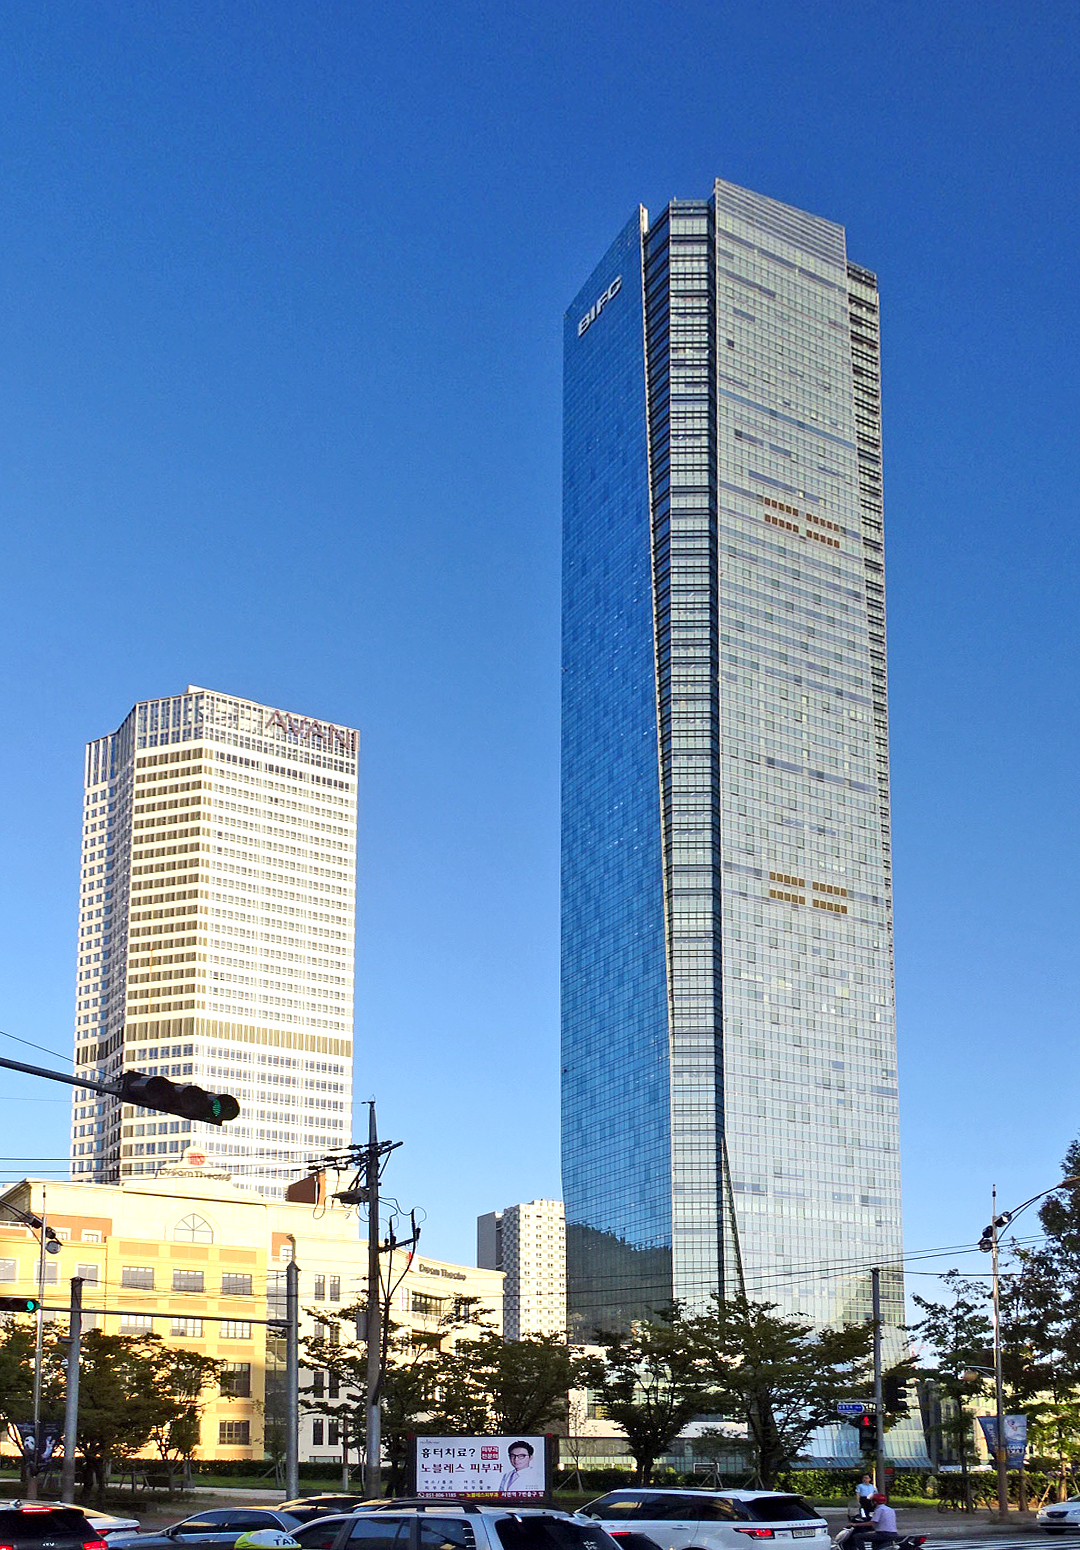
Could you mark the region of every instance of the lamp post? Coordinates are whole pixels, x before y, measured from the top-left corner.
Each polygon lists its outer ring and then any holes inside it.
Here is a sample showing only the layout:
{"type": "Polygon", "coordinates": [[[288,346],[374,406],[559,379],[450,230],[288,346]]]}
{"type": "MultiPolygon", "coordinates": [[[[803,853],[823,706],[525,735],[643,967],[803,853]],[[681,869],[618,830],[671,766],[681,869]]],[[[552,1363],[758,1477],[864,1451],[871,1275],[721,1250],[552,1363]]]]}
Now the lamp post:
{"type": "Polygon", "coordinates": [[[36,1500],[38,1492],[37,1466],[41,1451],[40,1424],[43,1348],[43,1308],[46,1254],[54,1255],[60,1253],[61,1243],[55,1231],[48,1226],[44,1210],[44,1195],[43,1191],[43,1214],[39,1217],[30,1212],[26,1212],[6,1201],[0,1203],[8,1211],[38,1236],[39,1245],[37,1287],[37,1298],[34,1371],[33,1376],[33,1434],[34,1458],[28,1462],[28,1500],[36,1500]]]}
{"type": "Polygon", "coordinates": [[[1001,1336],[999,1267],[999,1245],[1001,1235],[1028,1206],[1061,1188],[1080,1183],[1080,1176],[1071,1176],[1033,1196],[1012,1210],[997,1213],[996,1186],[992,1187],[992,1220],[984,1230],[978,1246],[980,1250],[992,1254],[992,1313],[994,1348],[994,1375],[996,1422],[996,1440],[995,1455],[999,1517],[1004,1518],[1008,1511],[1008,1465],[1005,1428],[1001,1336]]]}

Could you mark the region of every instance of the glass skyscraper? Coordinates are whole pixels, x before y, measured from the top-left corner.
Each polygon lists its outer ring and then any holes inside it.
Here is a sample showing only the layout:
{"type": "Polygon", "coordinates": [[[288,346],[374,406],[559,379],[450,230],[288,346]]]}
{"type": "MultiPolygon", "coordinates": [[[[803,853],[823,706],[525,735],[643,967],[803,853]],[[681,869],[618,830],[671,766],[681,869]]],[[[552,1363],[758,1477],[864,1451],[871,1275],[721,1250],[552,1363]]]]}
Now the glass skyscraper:
{"type": "Polygon", "coordinates": [[[718,180],[708,201],[674,201],[654,219],[636,210],[565,314],[562,895],[563,1157],[571,1330],[581,1337],[681,1299],[692,1307],[741,1290],[824,1324],[869,1313],[869,1266],[881,1263],[885,1323],[902,1322],[900,1195],[891,900],[878,305],[875,275],[848,261],[843,227],[718,180]]]}

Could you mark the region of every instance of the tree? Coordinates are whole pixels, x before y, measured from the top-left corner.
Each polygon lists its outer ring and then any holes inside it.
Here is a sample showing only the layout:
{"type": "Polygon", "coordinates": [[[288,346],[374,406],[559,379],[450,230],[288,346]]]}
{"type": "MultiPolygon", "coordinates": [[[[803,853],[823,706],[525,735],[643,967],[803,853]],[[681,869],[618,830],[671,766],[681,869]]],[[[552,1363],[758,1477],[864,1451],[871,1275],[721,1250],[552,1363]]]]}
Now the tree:
{"type": "Polygon", "coordinates": [[[965,1500],[970,1509],[970,1490],[968,1467],[973,1455],[972,1441],[974,1421],[967,1408],[967,1399],[986,1385],[981,1379],[965,1379],[963,1375],[966,1370],[986,1365],[992,1346],[992,1325],[986,1310],[986,1290],[980,1283],[968,1280],[953,1269],[942,1276],[949,1293],[947,1300],[937,1302],[915,1295],[913,1301],[923,1312],[923,1318],[910,1329],[928,1348],[932,1361],[921,1368],[921,1374],[934,1380],[950,1404],[939,1428],[953,1445],[960,1458],[965,1500]]]}
{"type": "Polygon", "coordinates": [[[711,1408],[712,1396],[695,1323],[683,1319],[681,1308],[676,1305],[657,1321],[642,1321],[626,1333],[600,1333],[598,1341],[604,1352],[603,1358],[587,1359],[580,1381],[595,1391],[610,1418],[623,1429],[637,1467],[639,1484],[648,1485],[657,1460],[692,1418],[711,1408]]]}
{"type": "Polygon", "coordinates": [[[836,1400],[868,1384],[871,1370],[872,1327],[869,1323],[817,1330],[805,1320],[777,1315],[775,1304],[755,1302],[741,1295],[726,1302],[715,1296],[711,1310],[693,1321],[694,1336],[718,1410],[727,1417],[745,1422],[759,1485],[771,1489],[779,1472],[796,1461],[814,1430],[836,1419],[836,1400]]]}
{"type": "Polygon", "coordinates": [[[164,1464],[191,1458],[199,1445],[206,1390],[219,1379],[223,1363],[190,1350],[157,1343],[155,1336],[155,1345],[149,1354],[155,1369],[155,1387],[161,1403],[151,1429],[151,1438],[164,1464]]]}
{"type": "Polygon", "coordinates": [[[474,1434],[537,1434],[566,1422],[568,1395],[587,1370],[584,1359],[576,1357],[560,1335],[531,1335],[508,1342],[488,1326],[477,1336],[456,1338],[451,1349],[435,1357],[440,1391],[439,1412],[449,1421],[455,1408],[474,1434]]]}

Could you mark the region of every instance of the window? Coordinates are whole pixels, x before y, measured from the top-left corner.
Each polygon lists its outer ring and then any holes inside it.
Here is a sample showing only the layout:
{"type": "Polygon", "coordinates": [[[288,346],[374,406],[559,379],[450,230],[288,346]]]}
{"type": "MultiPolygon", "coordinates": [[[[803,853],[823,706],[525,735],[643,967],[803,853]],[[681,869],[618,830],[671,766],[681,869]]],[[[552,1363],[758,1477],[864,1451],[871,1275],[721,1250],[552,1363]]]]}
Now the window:
{"type": "Polygon", "coordinates": [[[328,1398],[332,1400],[339,1398],[340,1392],[340,1381],[338,1373],[331,1371],[328,1375],[328,1398]]]}
{"type": "Polygon", "coordinates": [[[316,1370],[313,1375],[312,1393],[315,1398],[323,1398],[325,1390],[325,1374],[320,1370],[316,1370]]]}
{"type": "Polygon", "coordinates": [[[420,1550],[474,1550],[475,1538],[472,1527],[465,1518],[438,1518],[426,1516],[419,1519],[419,1536],[420,1550]]]}
{"type": "Polygon", "coordinates": [[[312,1424],[312,1446],[320,1447],[324,1445],[324,1423],[320,1420],[315,1420],[312,1424]]]}
{"type": "Polygon", "coordinates": [[[238,1398],[249,1398],[251,1391],[251,1362],[225,1362],[220,1373],[220,1391],[223,1396],[238,1398]]]}
{"type": "Polygon", "coordinates": [[[154,1272],[152,1267],[144,1267],[122,1266],[121,1282],[122,1288],[152,1290],[154,1286],[154,1272]]]}
{"type": "Polygon", "coordinates": [[[316,1274],[314,1278],[314,1298],[317,1300],[324,1300],[326,1295],[326,1280],[325,1275],[320,1274],[316,1274]]]}
{"type": "Polygon", "coordinates": [[[47,1260],[44,1266],[43,1282],[47,1285],[57,1285],[59,1280],[59,1268],[57,1264],[54,1260],[47,1260]]]}
{"type": "Polygon", "coordinates": [[[222,1275],[221,1292],[225,1295],[251,1295],[252,1289],[252,1274],[228,1272],[222,1275]]]}
{"type": "Polygon", "coordinates": [[[193,1292],[202,1293],[204,1289],[204,1274],[201,1270],[177,1269],[173,1271],[173,1290],[181,1292],[193,1292]]]}
{"type": "Polygon", "coordinates": [[[205,1219],[196,1213],[191,1213],[178,1221],[173,1230],[172,1236],[174,1241],[179,1242],[207,1244],[214,1241],[213,1229],[205,1219]]]}
{"type": "Polygon", "coordinates": [[[11,1283],[17,1281],[18,1277],[17,1272],[17,1260],[5,1258],[0,1260],[0,1281],[11,1283]]]}
{"type": "Polygon", "coordinates": [[[329,1279],[329,1299],[332,1303],[340,1301],[341,1291],[341,1287],[340,1276],[335,1275],[331,1275],[329,1279]]]}
{"type": "Polygon", "coordinates": [[[250,1446],[250,1420],[221,1420],[219,1424],[219,1445],[250,1446]]]}
{"type": "Polygon", "coordinates": [[[435,1296],[413,1292],[411,1298],[411,1311],[418,1313],[426,1317],[437,1317],[441,1315],[444,1307],[444,1299],[435,1296]]]}
{"type": "Polygon", "coordinates": [[[76,1267],[76,1273],[87,1285],[99,1285],[99,1267],[95,1264],[78,1264],[76,1267]]]}
{"type": "Polygon", "coordinates": [[[410,1519],[392,1519],[387,1515],[377,1518],[357,1518],[347,1541],[349,1550],[406,1550],[410,1539],[410,1519]]]}
{"type": "Polygon", "coordinates": [[[173,1317],[171,1321],[171,1332],[173,1336],[198,1339],[203,1337],[203,1320],[196,1318],[173,1317]]]}
{"type": "Polygon", "coordinates": [[[153,1331],[153,1317],[148,1315],[126,1314],[121,1316],[120,1333],[134,1335],[149,1333],[153,1331]]]}
{"type": "Polygon", "coordinates": [[[223,1321],[220,1326],[220,1335],[222,1339],[241,1340],[251,1340],[251,1323],[246,1321],[223,1321]]]}
{"type": "Polygon", "coordinates": [[[330,1419],[327,1424],[327,1442],[328,1446],[333,1447],[338,1446],[340,1442],[340,1423],[336,1420],[330,1419]]]}
{"type": "Polygon", "coordinates": [[[81,1233],[81,1241],[84,1243],[100,1243],[102,1240],[100,1231],[94,1230],[83,1229],[81,1233]]]}

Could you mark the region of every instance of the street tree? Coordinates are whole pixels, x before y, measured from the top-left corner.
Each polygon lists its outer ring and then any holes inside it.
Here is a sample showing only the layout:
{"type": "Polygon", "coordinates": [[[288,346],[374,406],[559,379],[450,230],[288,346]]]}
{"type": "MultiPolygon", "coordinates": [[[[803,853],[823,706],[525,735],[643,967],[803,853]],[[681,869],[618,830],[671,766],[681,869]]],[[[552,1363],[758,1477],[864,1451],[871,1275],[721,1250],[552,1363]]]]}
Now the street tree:
{"type": "Polygon", "coordinates": [[[866,1388],[872,1369],[872,1327],[868,1322],[835,1328],[815,1329],[808,1320],[778,1314],[775,1304],[753,1301],[741,1295],[726,1301],[715,1296],[710,1310],[691,1321],[693,1337],[717,1411],[726,1418],[745,1423],[757,1481],[762,1488],[772,1488],[779,1472],[791,1465],[803,1451],[813,1431],[836,1419],[837,1400],[866,1388]]]}
{"type": "Polygon", "coordinates": [[[657,1459],[668,1449],[685,1426],[697,1416],[713,1408],[711,1386],[695,1322],[683,1319],[681,1307],[673,1305],[660,1319],[639,1322],[625,1333],[600,1333],[597,1338],[604,1357],[586,1359],[578,1384],[593,1389],[610,1419],[622,1428],[637,1467],[637,1483],[649,1485],[657,1459]]]}
{"type": "Polygon", "coordinates": [[[992,1351],[992,1325],[987,1309],[986,1287],[951,1270],[941,1277],[947,1293],[940,1302],[915,1295],[913,1300],[924,1316],[911,1327],[911,1333],[922,1343],[930,1360],[919,1364],[920,1375],[935,1382],[944,1401],[940,1432],[959,1456],[965,1502],[970,1505],[969,1466],[974,1457],[973,1435],[974,1419],[968,1408],[969,1399],[986,1388],[985,1374],[965,1378],[964,1374],[986,1366],[992,1351]]]}

